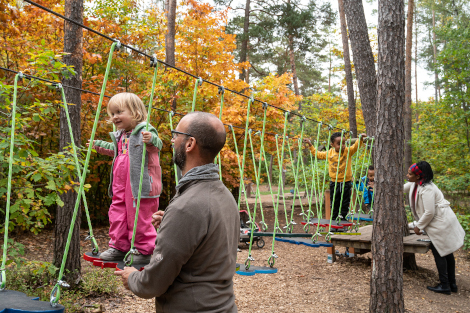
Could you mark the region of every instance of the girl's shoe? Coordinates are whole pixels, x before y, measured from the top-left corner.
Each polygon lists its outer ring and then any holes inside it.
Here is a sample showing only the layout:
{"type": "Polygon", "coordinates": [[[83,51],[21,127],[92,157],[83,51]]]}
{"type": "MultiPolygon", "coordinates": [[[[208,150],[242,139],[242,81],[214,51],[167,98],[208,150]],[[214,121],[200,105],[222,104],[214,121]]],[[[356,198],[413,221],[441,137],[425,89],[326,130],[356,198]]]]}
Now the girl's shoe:
{"type": "Polygon", "coordinates": [[[149,263],[151,259],[151,255],[144,255],[137,251],[137,254],[134,254],[133,259],[133,263],[142,264],[147,264],[149,263]]]}
{"type": "Polygon", "coordinates": [[[123,252],[115,248],[109,248],[109,249],[99,255],[99,257],[101,260],[108,261],[122,261],[126,254],[126,252],[123,252]]]}

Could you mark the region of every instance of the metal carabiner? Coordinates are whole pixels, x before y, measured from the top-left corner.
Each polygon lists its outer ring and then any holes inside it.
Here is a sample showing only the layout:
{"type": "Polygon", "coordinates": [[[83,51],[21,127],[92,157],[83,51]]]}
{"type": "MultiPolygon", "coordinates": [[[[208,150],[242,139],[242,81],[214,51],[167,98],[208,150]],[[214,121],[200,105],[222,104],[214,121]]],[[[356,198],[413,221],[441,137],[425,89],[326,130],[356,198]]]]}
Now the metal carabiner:
{"type": "Polygon", "coordinates": [[[275,259],[276,259],[279,257],[273,252],[271,256],[268,259],[268,264],[272,269],[275,263],[275,259]]]}
{"type": "Polygon", "coordinates": [[[249,270],[251,263],[251,261],[255,261],[255,259],[250,255],[249,255],[246,260],[245,263],[245,269],[248,270],[249,270]]]}

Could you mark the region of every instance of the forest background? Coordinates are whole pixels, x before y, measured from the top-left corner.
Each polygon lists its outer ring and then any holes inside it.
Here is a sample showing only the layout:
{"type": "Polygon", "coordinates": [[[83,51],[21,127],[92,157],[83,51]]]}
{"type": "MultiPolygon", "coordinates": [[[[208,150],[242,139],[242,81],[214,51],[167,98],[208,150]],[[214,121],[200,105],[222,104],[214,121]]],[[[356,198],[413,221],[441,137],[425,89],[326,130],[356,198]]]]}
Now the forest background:
{"type": "MultiPolygon", "coordinates": [[[[175,65],[203,78],[278,106],[348,130],[350,105],[356,108],[357,134],[366,130],[352,61],[355,101],[348,106],[342,49],[331,38],[341,32],[336,27],[337,15],[328,2],[302,1],[248,1],[237,8],[224,0],[215,1],[215,6],[193,0],[179,2],[176,14],[175,65]],[[334,76],[340,79],[340,84],[331,83],[334,76]]],[[[435,91],[434,96],[422,102],[416,94],[412,106],[412,161],[425,160],[431,163],[435,172],[435,182],[447,193],[456,212],[468,214],[470,132],[469,117],[470,51],[469,4],[463,1],[435,1],[428,0],[415,3],[415,35],[413,60],[435,76],[430,83],[435,91]]],[[[78,185],[73,180],[75,167],[67,151],[59,151],[60,108],[61,98],[53,86],[36,81],[22,80],[18,98],[18,116],[13,169],[13,192],[10,230],[38,232],[51,225],[57,212],[63,205],[62,194],[78,185]]],[[[64,65],[64,21],[22,1],[0,0],[0,62],[3,67],[56,81],[74,74],[74,68],[64,65]]],[[[102,0],[85,3],[84,24],[160,59],[165,59],[166,16],[163,2],[102,0]]],[[[146,58],[125,49],[115,54],[106,92],[109,96],[124,91],[137,93],[147,104],[150,92],[152,72],[146,58]]],[[[160,67],[153,107],[184,113],[190,111],[194,79],[172,69],[160,67]]],[[[91,219],[94,224],[106,223],[110,200],[107,195],[111,159],[93,153],[86,185],[91,219]]],[[[0,70],[0,165],[0,221],[4,218],[6,191],[13,74],[0,70]]],[[[82,88],[99,93],[110,47],[110,41],[84,30],[82,88]]],[[[168,113],[155,110],[150,118],[165,143],[161,156],[164,188],[160,204],[165,209],[174,189],[168,113]]],[[[223,181],[236,193],[240,181],[233,139],[229,136],[222,153],[223,181]]],[[[227,124],[244,127],[247,101],[236,95],[226,92],[222,121],[227,124]]],[[[83,93],[81,111],[81,143],[83,147],[90,136],[98,101],[98,96],[83,93]]],[[[196,109],[219,114],[220,96],[216,87],[204,84],[199,88],[196,109]]],[[[267,132],[278,133],[283,126],[283,112],[268,108],[267,132]]],[[[107,121],[105,100],[96,138],[107,140],[112,127],[107,121]]],[[[262,108],[259,104],[252,107],[249,126],[258,131],[262,126],[262,108]]],[[[64,1],[46,0],[37,2],[60,13],[64,12],[64,1]]],[[[289,136],[299,135],[300,118],[290,117],[288,126],[289,136]]],[[[377,43],[375,30],[371,27],[369,36],[375,59],[377,43]]],[[[306,136],[316,137],[317,124],[306,123],[306,136]]],[[[266,140],[267,155],[275,155],[274,140],[266,140]]],[[[243,144],[243,132],[236,130],[240,152],[243,144]]],[[[322,129],[321,141],[327,144],[327,131],[322,129]]],[[[247,176],[253,175],[252,166],[248,161],[247,176]]]]}

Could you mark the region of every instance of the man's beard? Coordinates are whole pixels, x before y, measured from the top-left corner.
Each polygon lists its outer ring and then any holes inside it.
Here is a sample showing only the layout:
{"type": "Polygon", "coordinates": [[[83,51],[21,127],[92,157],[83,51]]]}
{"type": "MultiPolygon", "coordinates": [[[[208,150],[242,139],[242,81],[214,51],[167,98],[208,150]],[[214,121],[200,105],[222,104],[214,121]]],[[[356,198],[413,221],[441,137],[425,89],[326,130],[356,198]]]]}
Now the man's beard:
{"type": "Polygon", "coordinates": [[[175,164],[182,170],[184,169],[186,162],[186,153],[184,147],[185,146],[184,143],[179,146],[180,147],[175,147],[174,153],[172,159],[174,164],[175,164]]]}

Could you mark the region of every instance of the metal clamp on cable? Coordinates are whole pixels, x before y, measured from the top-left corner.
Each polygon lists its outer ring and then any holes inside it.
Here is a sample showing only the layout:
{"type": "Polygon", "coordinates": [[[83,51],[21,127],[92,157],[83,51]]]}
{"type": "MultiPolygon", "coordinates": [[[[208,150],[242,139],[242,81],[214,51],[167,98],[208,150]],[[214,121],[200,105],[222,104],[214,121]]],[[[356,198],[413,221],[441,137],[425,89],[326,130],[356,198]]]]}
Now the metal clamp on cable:
{"type": "Polygon", "coordinates": [[[219,86],[218,89],[218,94],[223,95],[225,92],[225,88],[223,86],[219,86]]]}
{"type": "Polygon", "coordinates": [[[264,231],[266,231],[268,227],[266,223],[264,221],[260,221],[259,224],[260,225],[261,225],[264,231]]]}
{"type": "Polygon", "coordinates": [[[252,133],[252,129],[248,129],[248,133],[252,134],[250,133],[252,133]]]}
{"type": "Polygon", "coordinates": [[[333,130],[335,128],[330,124],[328,124],[328,128],[329,130],[333,130]]]}
{"type": "Polygon", "coordinates": [[[262,105],[262,107],[265,111],[268,107],[268,106],[267,102],[263,102],[262,105]]]}
{"type": "Polygon", "coordinates": [[[232,131],[233,130],[233,126],[231,125],[232,124],[228,125],[229,130],[232,131]]]}
{"type": "Polygon", "coordinates": [[[58,92],[60,92],[60,91],[63,87],[61,83],[58,83],[54,84],[55,87],[58,92]]]}
{"type": "Polygon", "coordinates": [[[129,250],[129,251],[126,255],[124,259],[124,263],[128,266],[131,266],[133,262],[133,255],[135,255],[139,254],[138,250],[134,248],[133,248],[129,250]]]}
{"type": "Polygon", "coordinates": [[[115,50],[118,51],[120,51],[121,47],[121,42],[118,40],[114,41],[116,42],[115,50]]]}
{"type": "Polygon", "coordinates": [[[156,67],[158,64],[158,59],[156,57],[152,57],[151,59],[150,57],[150,67],[156,67]]]}
{"type": "Polygon", "coordinates": [[[60,296],[60,287],[69,288],[70,288],[70,285],[64,281],[62,280],[58,280],[51,293],[50,303],[52,307],[57,307],[58,303],[58,300],[60,296]]]}
{"type": "Polygon", "coordinates": [[[268,264],[271,268],[273,267],[275,263],[275,259],[279,258],[278,257],[274,252],[274,250],[272,254],[268,259],[268,264]]]}
{"type": "Polygon", "coordinates": [[[203,81],[202,77],[199,77],[197,78],[198,86],[201,86],[203,82],[203,81]]]}
{"type": "Polygon", "coordinates": [[[251,261],[255,261],[255,259],[250,255],[249,255],[246,260],[245,263],[245,269],[248,270],[249,270],[251,262],[251,261]]]}

